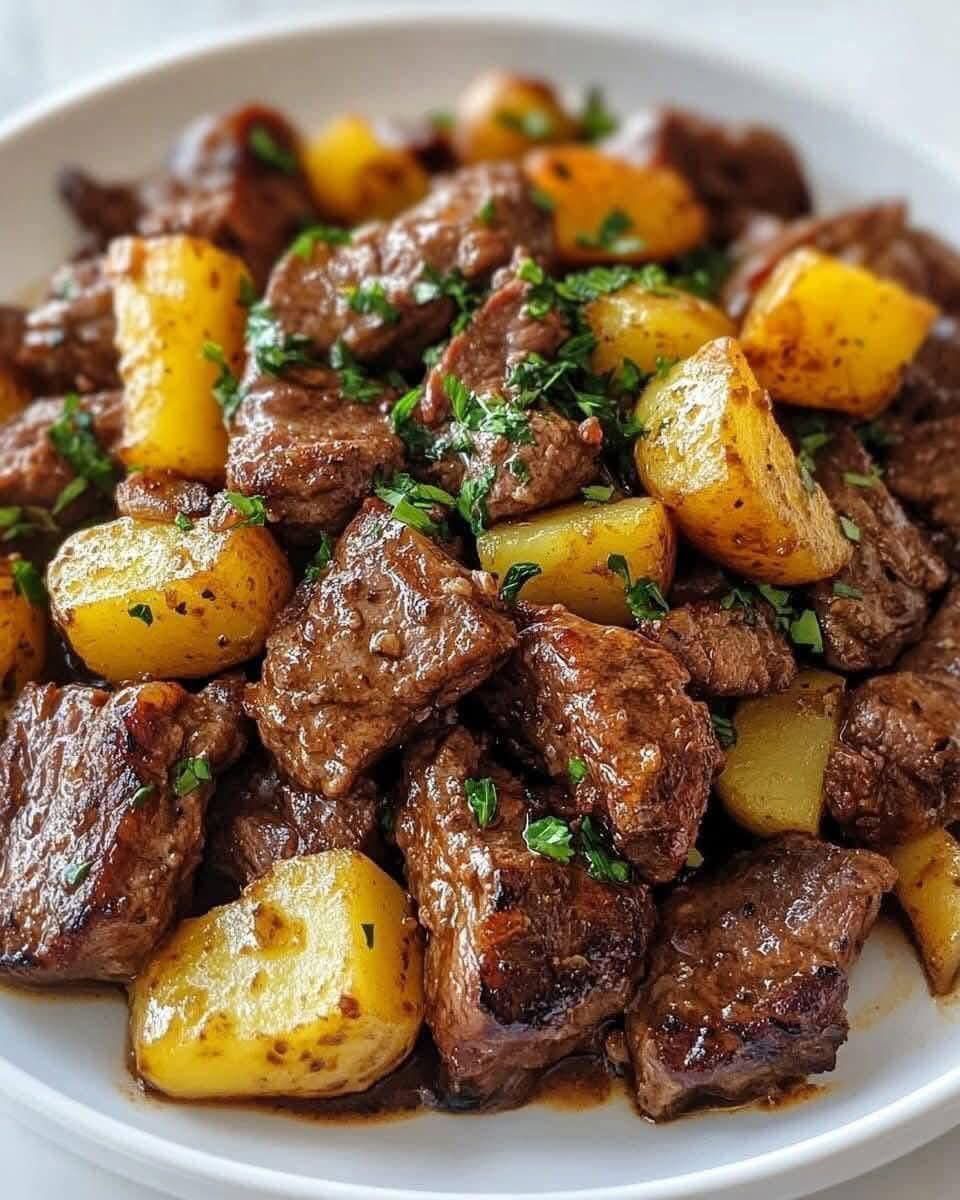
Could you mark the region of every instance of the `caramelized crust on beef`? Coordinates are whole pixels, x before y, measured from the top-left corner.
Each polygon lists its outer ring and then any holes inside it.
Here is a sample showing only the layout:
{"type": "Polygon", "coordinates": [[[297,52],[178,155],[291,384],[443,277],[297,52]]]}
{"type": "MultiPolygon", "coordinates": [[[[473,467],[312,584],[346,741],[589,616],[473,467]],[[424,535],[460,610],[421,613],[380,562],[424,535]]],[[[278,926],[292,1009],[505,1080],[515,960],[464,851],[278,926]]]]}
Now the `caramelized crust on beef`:
{"type": "Polygon", "coordinates": [[[119,514],[136,519],[169,523],[175,521],[179,514],[191,519],[209,515],[213,498],[207,486],[199,481],[187,480],[171,471],[155,470],[151,471],[137,471],[125,477],[116,487],[115,500],[119,514]]]}

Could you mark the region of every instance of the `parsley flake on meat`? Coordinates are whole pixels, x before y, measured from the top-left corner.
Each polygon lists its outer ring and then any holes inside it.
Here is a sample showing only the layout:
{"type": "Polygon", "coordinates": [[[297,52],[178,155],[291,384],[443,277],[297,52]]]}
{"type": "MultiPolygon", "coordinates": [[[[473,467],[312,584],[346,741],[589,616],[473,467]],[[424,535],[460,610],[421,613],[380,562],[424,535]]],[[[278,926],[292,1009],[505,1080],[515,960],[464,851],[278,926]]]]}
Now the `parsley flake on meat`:
{"type": "Polygon", "coordinates": [[[278,376],[291,366],[317,366],[310,340],[306,335],[285,332],[271,309],[263,300],[250,307],[247,324],[247,339],[249,352],[253,355],[258,369],[266,373],[278,376]]]}
{"type": "Polygon", "coordinates": [[[609,503],[613,499],[614,489],[613,485],[591,485],[581,489],[582,494],[586,502],[591,505],[601,505],[609,503]]]}
{"type": "Polygon", "coordinates": [[[24,558],[16,558],[10,563],[14,589],[16,593],[22,595],[34,606],[41,607],[45,604],[47,596],[46,589],[42,576],[34,564],[24,558]]]}
{"type": "Polygon", "coordinates": [[[609,851],[604,837],[599,827],[590,816],[586,816],[580,821],[579,832],[579,848],[586,861],[588,874],[597,881],[618,884],[628,883],[631,878],[631,868],[627,862],[615,856],[609,851]]]}
{"type": "Polygon", "coordinates": [[[353,240],[351,230],[338,226],[323,224],[310,225],[300,233],[289,248],[289,253],[304,259],[309,259],[318,243],[334,246],[347,245],[353,240]]]}
{"type": "Polygon", "coordinates": [[[434,435],[414,419],[414,414],[422,398],[423,390],[420,385],[404,393],[396,402],[390,412],[390,422],[394,431],[401,439],[411,453],[419,457],[428,456],[435,442],[434,435]]]}
{"type": "Polygon", "coordinates": [[[383,323],[391,324],[396,323],[400,318],[399,310],[390,303],[383,284],[379,280],[361,285],[350,286],[343,290],[352,311],[365,315],[377,315],[383,323]]]}
{"type": "Polygon", "coordinates": [[[298,160],[293,152],[280,144],[269,129],[264,125],[259,123],[252,126],[249,133],[248,143],[253,154],[265,164],[285,174],[294,175],[298,170],[298,160]]]}
{"type": "Polygon", "coordinates": [[[444,526],[432,518],[437,506],[452,508],[457,504],[456,498],[438,487],[418,482],[406,473],[397,473],[390,481],[377,484],[374,490],[376,495],[391,507],[392,517],[429,536],[436,536],[444,531],[444,526]]]}
{"type": "Polygon", "coordinates": [[[414,284],[413,295],[415,302],[419,305],[429,303],[445,296],[452,300],[459,312],[451,327],[453,335],[462,332],[466,327],[480,302],[480,295],[472,289],[460,270],[456,268],[444,275],[428,265],[424,265],[421,279],[414,284]]]}
{"type": "Polygon", "coordinates": [[[345,398],[361,403],[371,403],[383,394],[383,385],[369,376],[363,367],[358,364],[342,339],[338,339],[332,346],[329,353],[330,366],[338,372],[341,390],[345,398]]]}
{"type": "Polygon", "coordinates": [[[176,528],[182,532],[190,532],[194,527],[194,522],[186,513],[178,512],[174,520],[174,524],[176,528]]]}
{"type": "Polygon", "coordinates": [[[530,851],[566,864],[572,860],[574,853],[571,828],[567,822],[553,816],[547,816],[527,824],[523,832],[524,842],[530,851]]]}
{"type": "Polygon", "coordinates": [[[733,721],[730,717],[719,712],[710,711],[711,720],[717,740],[723,749],[730,749],[737,743],[737,733],[733,721]]]}
{"type": "Polygon", "coordinates": [[[243,519],[239,524],[243,526],[262,526],[266,524],[266,509],[264,497],[260,496],[246,496],[237,492],[228,491],[223,494],[230,505],[243,519]]]}
{"type": "Polygon", "coordinates": [[[569,759],[567,766],[567,774],[572,784],[576,785],[583,781],[588,772],[587,764],[582,758],[574,757],[569,759]]]}
{"type": "Polygon", "coordinates": [[[511,565],[505,575],[499,589],[499,595],[504,601],[511,603],[515,601],[525,584],[542,573],[542,569],[538,564],[531,562],[519,562],[511,565]]]}
{"type": "Polygon", "coordinates": [[[242,401],[244,393],[239,381],[233,373],[220,345],[211,341],[204,341],[202,348],[202,354],[205,359],[218,367],[220,372],[213,384],[212,392],[227,421],[233,417],[242,401]]]}
{"type": "Polygon", "coordinates": [[[629,566],[624,555],[614,554],[607,558],[607,568],[623,580],[627,605],[636,620],[658,620],[669,611],[669,606],[658,584],[649,578],[642,578],[632,581],[629,566]]]}
{"type": "Polygon", "coordinates": [[[130,807],[138,810],[143,808],[156,791],[156,785],[152,783],[142,785],[135,791],[130,800],[130,807]]]}
{"type": "Polygon", "coordinates": [[[213,776],[209,761],[204,757],[188,757],[178,761],[173,767],[173,784],[176,795],[181,796],[187,795],[204,784],[212,781],[213,776]]]}
{"type": "Polygon", "coordinates": [[[877,486],[881,481],[881,476],[878,468],[873,467],[868,475],[860,472],[848,471],[843,472],[843,481],[849,485],[864,489],[871,489],[877,486]]]}
{"type": "Polygon", "coordinates": [[[89,875],[93,865],[92,861],[88,860],[69,864],[64,870],[63,875],[63,880],[67,887],[71,889],[77,888],[86,880],[89,875]]]}
{"type": "Polygon", "coordinates": [[[477,779],[469,778],[464,781],[464,786],[467,802],[479,827],[484,828],[490,824],[496,815],[498,800],[496,786],[491,778],[483,778],[477,779]]]}
{"type": "Polygon", "coordinates": [[[840,515],[839,522],[842,532],[847,539],[855,543],[859,543],[861,539],[861,533],[859,525],[847,516],[840,515]]]}
{"type": "Polygon", "coordinates": [[[836,597],[841,598],[858,600],[863,599],[864,594],[862,590],[854,586],[845,583],[841,581],[834,581],[832,585],[832,592],[836,597]]]}
{"type": "Polygon", "coordinates": [[[332,559],[333,549],[331,541],[327,533],[322,533],[320,542],[305,571],[304,578],[307,582],[315,582],[328,567],[332,559]]]}
{"type": "Polygon", "coordinates": [[[461,487],[456,503],[457,510],[470,527],[472,533],[477,536],[485,531],[488,519],[486,501],[495,481],[497,469],[492,465],[483,468],[479,475],[465,480],[461,487]]]}
{"type": "Polygon", "coordinates": [[[81,407],[80,397],[74,392],[65,396],[62,413],[50,427],[48,436],[54,447],[75,472],[77,477],[61,493],[53,507],[54,515],[61,511],[88,488],[90,484],[106,495],[110,495],[116,480],[116,472],[113,464],[100,445],[93,431],[93,417],[81,407]]]}
{"type": "Polygon", "coordinates": [[[13,505],[0,507],[0,541],[6,542],[43,533],[57,533],[59,528],[51,512],[42,507],[13,505]]]}

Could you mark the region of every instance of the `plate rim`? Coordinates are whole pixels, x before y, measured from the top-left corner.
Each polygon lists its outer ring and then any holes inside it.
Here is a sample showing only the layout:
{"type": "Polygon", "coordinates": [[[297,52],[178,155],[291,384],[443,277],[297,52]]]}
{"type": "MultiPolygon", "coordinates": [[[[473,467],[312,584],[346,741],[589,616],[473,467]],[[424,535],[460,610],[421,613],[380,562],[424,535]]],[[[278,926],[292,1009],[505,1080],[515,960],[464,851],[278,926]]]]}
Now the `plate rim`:
{"type": "MultiPolygon", "coordinates": [[[[496,21],[517,30],[610,35],[614,32],[639,47],[683,56],[691,62],[735,70],[797,100],[826,118],[835,113],[924,162],[960,191],[960,155],[863,110],[859,105],[837,101],[795,75],[783,76],[728,51],[694,45],[687,38],[638,25],[624,29],[620,17],[567,11],[553,15],[540,11],[523,14],[486,1],[466,14],[425,4],[374,3],[359,12],[339,4],[321,13],[303,13],[239,23],[229,31],[213,31],[175,39],[159,52],[148,52],[35,100],[0,121],[0,151],[69,111],[183,64],[220,56],[242,47],[339,32],[442,25],[467,29],[496,21]]],[[[834,1129],[738,1161],[658,1179],[602,1187],[536,1193],[540,1200],[682,1200],[723,1194],[780,1177],[791,1176],[832,1159],[845,1162],[839,1174],[818,1182],[821,1188],[886,1164],[960,1123],[960,1063],[925,1085],[834,1129]],[[851,1151],[870,1147],[869,1162],[850,1162],[851,1151]],[[878,1148],[877,1143],[895,1132],[902,1137],[878,1148]]],[[[387,1187],[323,1179],[237,1161],[152,1133],[100,1112],[32,1076],[0,1053],[0,1095],[5,1103],[29,1109],[41,1122],[52,1123],[63,1133],[75,1132],[121,1157],[204,1182],[256,1188],[292,1200],[451,1200],[451,1192],[387,1187]]],[[[461,1192],[463,1200],[529,1200],[530,1192],[461,1192]]]]}

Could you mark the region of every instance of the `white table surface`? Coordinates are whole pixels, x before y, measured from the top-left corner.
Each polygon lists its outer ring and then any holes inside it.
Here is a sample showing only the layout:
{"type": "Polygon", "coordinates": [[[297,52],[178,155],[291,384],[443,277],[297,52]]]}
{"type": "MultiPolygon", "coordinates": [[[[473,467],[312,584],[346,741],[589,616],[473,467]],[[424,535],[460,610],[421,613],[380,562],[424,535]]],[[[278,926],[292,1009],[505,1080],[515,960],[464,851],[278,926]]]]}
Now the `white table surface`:
{"type": "MultiPolygon", "coordinates": [[[[957,62],[960,55],[960,5],[954,0],[753,0],[606,0],[605,11],[620,10],[633,26],[664,31],[768,65],[871,112],[889,124],[921,131],[924,140],[938,142],[960,155],[960,123],[957,119],[957,62]]],[[[50,91],[195,34],[260,19],[322,9],[323,3],[291,3],[286,0],[196,0],[180,5],[143,0],[0,0],[0,116],[50,91]]],[[[48,1144],[4,1117],[0,1117],[0,1160],[3,1164],[2,1200],[53,1200],[67,1194],[72,1200],[158,1200],[159,1193],[127,1183],[48,1144]]],[[[823,1200],[900,1200],[907,1193],[929,1200],[954,1200],[960,1192],[960,1130],[895,1164],[849,1184],[820,1194],[823,1200]]],[[[573,0],[525,0],[524,9],[577,9],[573,0]]],[[[368,6],[369,0],[353,0],[358,10],[368,6]]]]}

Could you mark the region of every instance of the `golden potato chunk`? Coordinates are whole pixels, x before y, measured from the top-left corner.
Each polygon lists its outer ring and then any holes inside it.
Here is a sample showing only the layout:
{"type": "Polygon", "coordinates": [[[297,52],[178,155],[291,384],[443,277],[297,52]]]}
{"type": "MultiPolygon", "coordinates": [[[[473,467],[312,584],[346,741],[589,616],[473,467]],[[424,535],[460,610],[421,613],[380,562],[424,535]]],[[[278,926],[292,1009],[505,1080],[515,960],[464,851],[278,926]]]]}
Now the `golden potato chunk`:
{"type": "Polygon", "coordinates": [[[225,366],[235,374],[242,370],[246,311],[240,300],[242,285],[250,279],[241,260],[198,238],[175,234],[169,237],[116,239],[110,246],[107,270],[113,282],[120,374],[124,384],[124,428],[120,455],[126,463],[143,468],[172,470],[190,478],[217,481],[224,475],[227,441],[222,412],[212,390],[224,368],[203,352],[209,342],[220,349],[225,366]]]}
{"type": "Polygon", "coordinates": [[[457,157],[465,163],[522,158],[525,152],[538,143],[571,141],[577,133],[576,123],[561,105],[554,90],[547,82],[492,69],[475,78],[458,98],[452,140],[457,157]]]}
{"type": "Polygon", "coordinates": [[[280,862],[243,892],[238,900],[182,923],[135,981],[130,992],[132,1044],[136,1071],[149,1085],[182,1099],[261,1096],[327,1096],[362,1091],[399,1065],[413,1048],[423,1017],[422,947],[407,895],[387,874],[357,851],[337,850],[280,862]]]}
{"type": "Polygon", "coordinates": [[[600,372],[616,370],[629,358],[645,374],[652,374],[665,362],[673,362],[688,357],[706,343],[718,337],[735,335],[735,326],[720,308],[688,292],[672,288],[651,289],[637,282],[615,292],[601,296],[586,307],[584,316],[597,341],[592,362],[593,370],[600,372]]]}
{"type": "Polygon", "coordinates": [[[624,595],[624,580],[606,566],[610,555],[624,556],[632,579],[651,579],[665,592],[672,582],[676,550],[676,540],[670,515],[662,504],[649,498],[630,498],[608,503],[577,502],[548,510],[527,518],[499,523],[478,538],[477,549],[482,567],[503,579],[512,565],[529,561],[538,565],[542,572],[523,586],[522,599],[534,603],[561,603],[574,613],[598,623],[627,626],[633,623],[624,595]]]}
{"type": "Polygon", "coordinates": [[[42,583],[40,575],[30,563],[18,556],[0,557],[0,713],[6,708],[27,682],[39,678],[45,662],[47,620],[42,595],[42,583]]]}
{"type": "Polygon", "coordinates": [[[704,240],[708,216],[685,180],[669,167],[635,165],[587,146],[569,145],[533,150],[524,158],[527,177],[552,204],[557,251],[564,260],[575,263],[638,262],[670,258],[692,249],[704,240]]]}
{"type": "Polygon", "coordinates": [[[333,119],[308,142],[304,151],[304,167],[319,207],[328,216],[349,226],[375,219],[387,219],[419,201],[428,191],[429,177],[412,152],[403,146],[388,144],[372,124],[361,116],[345,114],[333,119]]]}
{"type": "Polygon", "coordinates": [[[285,557],[266,528],[242,525],[220,531],[207,519],[197,519],[186,532],[172,524],[122,518],[73,533],[62,545],[47,571],[53,617],[75,652],[92,671],[113,682],[141,677],[176,678],[201,677],[221,671],[260,652],[276,614],[292,592],[291,570],[285,557]]]}
{"type": "Polygon", "coordinates": [[[843,536],[829,501],[819,485],[801,478],[792,447],[774,419],[770,399],[754,377],[736,341],[722,337],[707,344],[663,377],[651,380],[637,404],[636,416],[645,431],[635,442],[635,463],[646,489],[672,510],[681,532],[708,556],[752,579],[789,586],[834,576],[850,558],[851,545],[843,536]]]}
{"type": "Polygon", "coordinates": [[[779,401],[807,407],[833,409],[864,418],[874,417],[888,405],[898,388],[904,368],[916,354],[939,312],[932,303],[869,271],[808,248],[799,248],[783,258],[755,297],[744,320],[740,337],[742,348],[761,384],[779,401]]]}
{"type": "Polygon", "coordinates": [[[909,919],[934,994],[945,994],[953,989],[960,966],[960,844],[947,830],[939,829],[922,835],[893,849],[888,857],[900,875],[894,892],[909,919]]]}
{"type": "Polygon", "coordinates": [[[733,718],[737,741],[727,752],[726,765],[715,786],[728,812],[735,821],[755,835],[767,837],[792,830],[818,834],[823,808],[823,777],[827,759],[836,738],[845,681],[842,676],[819,670],[802,670],[787,691],[741,701],[733,718]]]}

